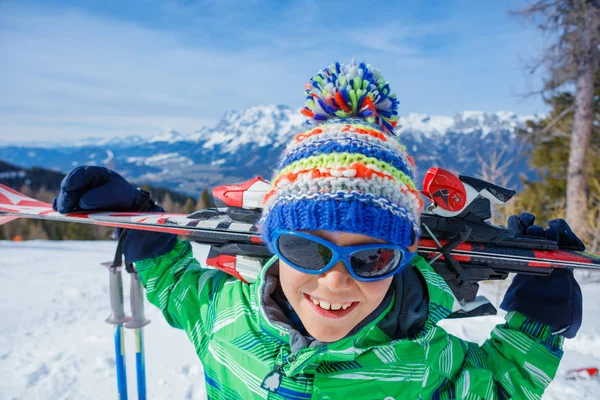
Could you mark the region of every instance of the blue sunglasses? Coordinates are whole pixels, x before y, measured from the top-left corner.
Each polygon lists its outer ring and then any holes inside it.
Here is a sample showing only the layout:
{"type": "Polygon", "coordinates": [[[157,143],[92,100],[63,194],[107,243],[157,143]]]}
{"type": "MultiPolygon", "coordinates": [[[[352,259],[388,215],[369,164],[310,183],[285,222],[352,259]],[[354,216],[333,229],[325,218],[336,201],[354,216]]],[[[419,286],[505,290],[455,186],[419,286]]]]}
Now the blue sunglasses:
{"type": "Polygon", "coordinates": [[[272,247],[279,258],[294,268],[304,273],[318,275],[330,270],[340,261],[344,262],[348,271],[355,280],[367,282],[384,279],[397,273],[409,265],[414,253],[401,246],[389,244],[369,244],[345,247],[339,246],[322,238],[302,232],[276,229],[273,234],[272,247]]]}

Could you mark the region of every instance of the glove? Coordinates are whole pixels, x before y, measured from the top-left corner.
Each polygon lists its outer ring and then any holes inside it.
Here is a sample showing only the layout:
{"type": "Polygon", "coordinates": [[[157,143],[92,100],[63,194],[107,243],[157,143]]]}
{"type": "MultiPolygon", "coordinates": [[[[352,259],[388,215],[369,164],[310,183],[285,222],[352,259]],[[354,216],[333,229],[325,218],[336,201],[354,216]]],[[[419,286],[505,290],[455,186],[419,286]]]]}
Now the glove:
{"type": "MultiPolygon", "coordinates": [[[[553,334],[558,334],[568,338],[574,338],[582,323],[582,295],[580,287],[574,277],[572,269],[555,269],[549,276],[539,276],[523,274],[516,275],[503,300],[500,307],[507,311],[517,311],[532,320],[549,326],[553,334]]],[[[549,228],[545,230],[540,226],[533,225],[536,217],[528,213],[522,213],[518,216],[509,216],[508,227],[518,234],[542,237],[556,241],[561,249],[584,251],[585,247],[581,240],[574,234],[568,224],[562,219],[556,219],[548,222],[549,228]]]]}
{"type": "MultiPolygon", "coordinates": [[[[63,179],[58,197],[54,199],[52,205],[53,209],[63,214],[78,211],[138,211],[165,212],[162,208],[154,203],[147,193],[134,186],[117,173],[106,168],[95,166],[82,166],[74,169],[63,179]]],[[[169,252],[175,245],[177,241],[177,236],[172,234],[133,230],[129,230],[121,247],[127,264],[148,258],[153,258],[169,252]]]]}
{"type": "Polygon", "coordinates": [[[52,208],[63,214],[78,211],[138,211],[141,192],[115,172],[103,167],[93,166],[82,166],[74,169],[63,179],[58,197],[53,200],[52,208]]]}
{"type": "Polygon", "coordinates": [[[520,235],[535,236],[544,237],[549,240],[557,242],[560,249],[580,251],[585,251],[585,246],[583,243],[572,231],[568,224],[562,219],[556,219],[548,222],[549,228],[545,230],[540,225],[534,225],[535,219],[534,215],[527,213],[521,213],[518,217],[513,215],[508,218],[508,228],[520,235]]]}

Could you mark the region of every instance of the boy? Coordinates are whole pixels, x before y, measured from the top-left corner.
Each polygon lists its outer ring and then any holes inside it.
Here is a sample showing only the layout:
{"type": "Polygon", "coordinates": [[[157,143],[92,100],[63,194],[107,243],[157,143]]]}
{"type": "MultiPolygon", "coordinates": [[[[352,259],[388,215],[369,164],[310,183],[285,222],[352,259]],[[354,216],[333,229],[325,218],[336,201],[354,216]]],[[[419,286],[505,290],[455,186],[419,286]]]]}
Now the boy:
{"type": "MultiPolygon", "coordinates": [[[[161,308],[169,325],[185,330],[204,366],[207,391],[210,399],[505,399],[539,399],[556,373],[562,354],[563,336],[573,337],[580,324],[581,297],[577,284],[567,270],[544,278],[517,277],[502,305],[508,312],[506,324],[497,327],[483,346],[460,340],[437,326],[437,322],[449,315],[456,301],[447,285],[415,251],[419,233],[419,215],[422,205],[415,183],[414,164],[394,135],[398,102],[377,70],[364,64],[346,66],[338,63],[314,76],[306,86],[307,104],[302,111],[316,126],[296,136],[288,146],[272,179],[272,189],[265,197],[263,215],[260,222],[262,239],[275,256],[265,265],[256,283],[247,285],[222,272],[202,268],[193,257],[190,245],[171,235],[130,230],[123,245],[126,262],[134,262],[152,303],[161,308]],[[553,304],[546,303],[547,287],[552,287],[553,304]]],[[[82,167],[73,171],[65,179],[55,206],[61,213],[82,209],[160,210],[145,195],[114,172],[98,167],[82,167]]],[[[511,221],[525,230],[534,221],[523,218],[511,221]]]]}

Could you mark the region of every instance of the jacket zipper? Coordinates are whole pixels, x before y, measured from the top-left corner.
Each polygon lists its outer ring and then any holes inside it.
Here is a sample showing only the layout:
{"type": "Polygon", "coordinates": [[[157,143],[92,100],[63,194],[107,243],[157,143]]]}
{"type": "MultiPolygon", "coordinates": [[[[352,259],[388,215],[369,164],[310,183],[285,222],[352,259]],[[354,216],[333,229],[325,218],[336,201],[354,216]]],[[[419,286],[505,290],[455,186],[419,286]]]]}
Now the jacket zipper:
{"type": "Polygon", "coordinates": [[[295,362],[296,356],[295,354],[287,358],[283,363],[275,365],[273,369],[264,379],[261,385],[261,387],[273,393],[277,392],[281,384],[283,371],[286,364],[295,362]]]}

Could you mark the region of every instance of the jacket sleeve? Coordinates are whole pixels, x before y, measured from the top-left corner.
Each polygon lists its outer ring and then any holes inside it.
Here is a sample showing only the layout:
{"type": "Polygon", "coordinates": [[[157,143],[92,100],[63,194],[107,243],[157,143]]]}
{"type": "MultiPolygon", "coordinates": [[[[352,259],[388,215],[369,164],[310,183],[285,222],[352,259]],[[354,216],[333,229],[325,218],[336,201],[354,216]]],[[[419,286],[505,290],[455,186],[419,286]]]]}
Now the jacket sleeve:
{"type": "Polygon", "coordinates": [[[460,341],[465,353],[464,363],[452,385],[455,399],[541,399],[544,392],[555,376],[563,354],[562,347],[564,337],[552,335],[548,326],[533,321],[516,312],[511,312],[506,315],[506,323],[498,326],[492,331],[491,336],[482,346],[473,343],[460,341]]]}
{"type": "Polygon", "coordinates": [[[248,286],[235,278],[219,270],[204,268],[194,259],[190,243],[186,241],[178,241],[174,248],[168,253],[161,256],[136,262],[136,269],[141,280],[146,289],[146,296],[151,303],[160,308],[167,322],[174,328],[184,329],[200,355],[206,347],[207,341],[211,334],[220,299],[244,296],[246,289],[241,286],[248,286]]]}

